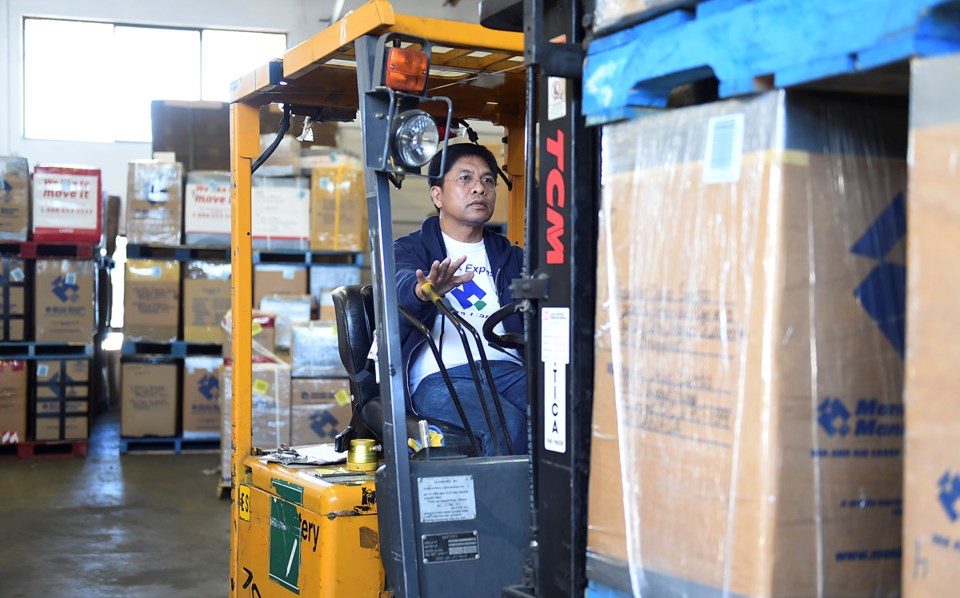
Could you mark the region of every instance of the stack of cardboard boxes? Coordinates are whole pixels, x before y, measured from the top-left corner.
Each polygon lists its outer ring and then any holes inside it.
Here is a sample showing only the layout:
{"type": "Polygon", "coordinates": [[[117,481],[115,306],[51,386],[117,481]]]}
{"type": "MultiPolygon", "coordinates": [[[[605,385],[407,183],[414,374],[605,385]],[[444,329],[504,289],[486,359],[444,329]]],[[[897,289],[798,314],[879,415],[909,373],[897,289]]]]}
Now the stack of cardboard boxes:
{"type": "Polygon", "coordinates": [[[601,237],[588,544],[592,562],[618,566],[630,576],[635,595],[831,596],[836,597],[896,595],[900,581],[903,431],[903,315],[906,169],[906,106],[875,99],[868,101],[777,91],[756,96],[670,111],[604,127],[601,237]]]}
{"type": "MultiPolygon", "coordinates": [[[[18,257],[8,257],[0,260],[0,343],[89,344],[93,342],[96,318],[95,307],[95,268],[93,260],[33,258],[41,252],[25,251],[18,257]]],[[[99,169],[80,166],[36,165],[31,178],[28,161],[21,157],[0,157],[0,202],[0,239],[27,245],[31,242],[70,246],[96,245],[102,242],[103,203],[99,169]]],[[[89,414],[90,359],[86,351],[80,357],[3,362],[0,366],[0,444],[33,441],[83,440],[87,438],[89,414]]],[[[78,256],[89,253],[78,249],[74,254],[78,256]]]]}
{"type": "MultiPolygon", "coordinates": [[[[330,294],[336,286],[361,283],[361,268],[350,265],[319,265],[257,264],[254,270],[254,298],[255,304],[252,345],[253,445],[268,450],[276,449],[281,444],[296,446],[330,442],[348,425],[352,415],[349,390],[349,380],[340,360],[336,325],[330,294]]],[[[230,394],[232,386],[232,364],[229,359],[221,371],[221,428],[224,439],[230,436],[231,430],[230,394]]],[[[223,482],[229,483],[231,451],[230,443],[221,443],[223,482]]],[[[225,347],[230,341],[229,314],[223,331],[225,347]]]]}
{"type": "MultiPolygon", "coordinates": [[[[174,359],[145,355],[125,359],[123,367],[123,396],[131,399],[123,403],[121,432],[124,437],[162,437],[182,435],[184,439],[214,439],[221,436],[224,422],[229,430],[230,339],[224,340],[223,322],[230,309],[230,265],[201,261],[128,260],[125,281],[125,337],[138,341],[224,344],[224,354],[174,359]]],[[[270,447],[293,443],[305,444],[331,440],[350,417],[344,410],[342,391],[348,387],[339,361],[330,290],[343,284],[358,284],[362,278],[359,265],[309,265],[302,263],[257,263],[254,274],[254,308],[264,313],[256,339],[268,357],[255,365],[255,411],[264,413],[260,428],[255,415],[255,439],[270,447]],[[271,333],[268,343],[262,332],[266,327],[271,333]]],[[[260,250],[358,252],[366,250],[366,211],[362,172],[353,159],[331,150],[302,153],[292,137],[288,137],[255,176],[252,200],[254,247],[260,250]]],[[[179,165],[151,160],[131,162],[129,172],[127,227],[129,244],[178,245],[182,237],[188,245],[227,246],[230,238],[230,177],[228,172],[206,170],[183,173],[179,165]]]]}

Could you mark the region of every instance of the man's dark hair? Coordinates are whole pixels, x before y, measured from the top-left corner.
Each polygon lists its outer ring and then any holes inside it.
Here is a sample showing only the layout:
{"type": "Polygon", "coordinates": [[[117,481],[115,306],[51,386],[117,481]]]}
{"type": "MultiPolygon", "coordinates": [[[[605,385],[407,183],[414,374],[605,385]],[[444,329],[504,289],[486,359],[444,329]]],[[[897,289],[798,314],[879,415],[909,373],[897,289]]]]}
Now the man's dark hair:
{"type": "Polygon", "coordinates": [[[443,180],[453,166],[463,156],[478,156],[486,162],[493,173],[497,173],[499,169],[497,162],[492,152],[486,146],[465,142],[456,144],[447,145],[445,150],[436,154],[430,162],[428,172],[428,182],[430,187],[437,186],[442,186],[443,180]],[[444,154],[447,156],[444,165],[444,172],[440,173],[440,164],[444,154]]]}

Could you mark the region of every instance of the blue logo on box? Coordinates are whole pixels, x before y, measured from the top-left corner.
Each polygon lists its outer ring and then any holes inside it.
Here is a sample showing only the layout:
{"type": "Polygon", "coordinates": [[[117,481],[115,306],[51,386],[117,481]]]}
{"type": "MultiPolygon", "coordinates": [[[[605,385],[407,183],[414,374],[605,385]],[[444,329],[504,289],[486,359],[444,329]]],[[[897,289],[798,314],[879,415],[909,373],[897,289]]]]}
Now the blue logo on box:
{"type": "Polygon", "coordinates": [[[938,482],[940,490],[938,499],[951,522],[955,522],[958,518],[957,504],[960,499],[960,475],[951,473],[948,468],[938,482]]]}
{"type": "Polygon", "coordinates": [[[78,301],[79,297],[79,286],[75,283],[69,284],[63,274],[55,278],[51,284],[53,293],[61,302],[65,303],[69,302],[74,303],[78,301]]]}
{"type": "Polygon", "coordinates": [[[851,416],[849,411],[839,398],[832,397],[826,397],[818,407],[818,421],[827,434],[832,437],[838,435],[844,438],[850,431],[849,420],[851,416]]]}
{"type": "Polygon", "coordinates": [[[879,262],[855,290],[854,294],[861,306],[871,317],[897,352],[903,357],[905,344],[906,270],[905,265],[885,262],[886,257],[907,233],[905,198],[900,192],[851,249],[851,253],[874,259],[879,262]]]}
{"type": "Polygon", "coordinates": [[[336,434],[338,423],[336,419],[329,410],[322,410],[324,411],[312,413],[310,420],[310,429],[320,438],[332,437],[336,434]]]}
{"type": "Polygon", "coordinates": [[[198,391],[206,400],[215,400],[219,398],[219,382],[218,377],[209,374],[205,374],[200,379],[198,383],[198,391]]]}

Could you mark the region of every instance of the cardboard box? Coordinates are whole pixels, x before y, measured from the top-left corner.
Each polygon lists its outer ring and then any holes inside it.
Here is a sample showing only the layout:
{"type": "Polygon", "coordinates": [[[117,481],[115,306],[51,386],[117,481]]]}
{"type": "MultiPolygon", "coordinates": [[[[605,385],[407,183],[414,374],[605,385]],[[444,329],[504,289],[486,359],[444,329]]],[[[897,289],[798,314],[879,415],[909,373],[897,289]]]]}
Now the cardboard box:
{"type": "Polygon", "coordinates": [[[35,409],[34,427],[36,440],[44,441],[59,440],[85,440],[88,436],[88,423],[90,415],[90,371],[91,363],[89,359],[55,359],[53,360],[38,360],[33,364],[36,381],[33,394],[35,409]]]}
{"type": "Polygon", "coordinates": [[[306,250],[310,248],[310,181],[302,177],[274,177],[254,176],[251,189],[252,243],[254,248],[266,250],[306,250]]]}
{"type": "Polygon", "coordinates": [[[29,166],[26,158],[14,156],[0,156],[0,240],[28,241],[30,208],[29,197],[30,189],[29,166]]]}
{"type": "Polygon", "coordinates": [[[182,394],[182,435],[184,439],[203,440],[220,438],[221,432],[220,391],[220,369],[224,359],[213,357],[190,357],[184,359],[182,394]]]}
{"type": "Polygon", "coordinates": [[[359,169],[345,166],[315,168],[311,170],[310,193],[310,249],[317,251],[350,251],[357,252],[368,251],[368,242],[365,181],[363,171],[359,169]]]}
{"type": "Polygon", "coordinates": [[[275,342],[278,349],[289,350],[292,345],[292,327],[296,325],[310,322],[312,313],[316,305],[313,295],[287,296],[265,295],[260,302],[260,311],[276,315],[275,342]]]}
{"type": "Polygon", "coordinates": [[[907,359],[905,389],[906,429],[903,595],[912,598],[929,598],[954,595],[960,583],[960,527],[957,522],[960,493],[960,459],[952,448],[960,428],[960,410],[954,390],[960,382],[960,344],[955,333],[960,329],[960,312],[957,299],[960,295],[960,275],[954,262],[960,248],[960,213],[956,199],[960,196],[960,110],[956,98],[960,88],[960,58],[953,56],[912,61],[910,142],[911,148],[909,200],[908,205],[907,359]]]}
{"type": "MultiPolygon", "coordinates": [[[[290,371],[286,364],[278,363],[252,363],[252,445],[265,450],[274,450],[281,444],[290,444],[290,371]]],[[[222,442],[222,471],[225,480],[230,480],[231,443],[224,439],[231,438],[232,416],[232,367],[224,365],[221,369],[221,384],[222,442]]]]}
{"type": "Polygon", "coordinates": [[[34,241],[85,244],[96,244],[100,242],[102,225],[101,187],[101,171],[95,167],[39,165],[34,168],[32,187],[32,228],[34,241]]]}
{"type": "Polygon", "coordinates": [[[291,375],[296,378],[331,378],[348,376],[340,357],[338,331],[335,323],[322,321],[312,321],[292,324],[290,352],[292,361],[292,368],[291,375]]]}
{"type": "MultiPolygon", "coordinates": [[[[268,357],[276,352],[276,316],[254,310],[252,314],[251,332],[252,336],[252,355],[254,361],[262,360],[273,361],[268,357]]],[[[223,336],[223,354],[226,359],[232,359],[232,313],[228,311],[223,320],[222,332],[223,336]]]]}
{"type": "Polygon", "coordinates": [[[3,258],[0,262],[0,341],[22,341],[26,340],[26,271],[25,262],[19,259],[3,258]]]}
{"type": "Polygon", "coordinates": [[[223,317],[231,309],[231,267],[229,263],[198,262],[188,262],[184,264],[183,301],[184,324],[183,339],[189,342],[220,343],[223,335],[221,325],[223,317]]]}
{"type": "Polygon", "coordinates": [[[16,444],[27,440],[27,377],[26,362],[18,360],[2,360],[0,364],[0,444],[16,444]]]}
{"type": "MultiPolygon", "coordinates": [[[[284,135],[280,142],[267,159],[257,170],[258,175],[269,177],[289,177],[298,176],[301,171],[300,160],[301,142],[296,139],[294,135],[288,133],[284,135]]],[[[276,139],[276,132],[267,132],[260,135],[260,150],[261,156],[276,139]]]]}
{"type": "Polygon", "coordinates": [[[47,400],[68,401],[66,411],[73,411],[84,412],[88,411],[91,360],[87,358],[80,359],[45,359],[34,361],[34,369],[36,377],[35,397],[39,401],[47,400]]]}
{"type": "Polygon", "coordinates": [[[229,104],[224,102],[194,101],[168,101],[156,100],[151,102],[152,140],[151,152],[174,152],[179,162],[183,163],[187,171],[200,170],[215,170],[230,171],[230,127],[229,104]]]}
{"type": "Polygon", "coordinates": [[[361,284],[361,268],[355,265],[343,264],[326,264],[322,265],[312,265],[309,269],[309,278],[310,294],[316,297],[319,307],[319,320],[335,322],[335,315],[332,298],[332,291],[341,286],[361,284]]]}
{"type": "Polygon", "coordinates": [[[254,271],[253,307],[257,309],[264,295],[299,296],[308,294],[307,270],[305,265],[255,264],[254,271]]]}
{"type": "Polygon", "coordinates": [[[131,339],[170,342],[178,339],[180,298],[180,263],[175,261],[130,259],[126,262],[124,300],[124,335],[131,339]]]}
{"type": "Polygon", "coordinates": [[[307,445],[333,442],[336,435],[349,425],[353,414],[348,379],[344,378],[327,379],[317,378],[292,379],[291,418],[291,427],[292,431],[291,446],[307,445]]]}
{"type": "Polygon", "coordinates": [[[121,364],[121,436],[129,438],[150,437],[172,437],[177,435],[177,424],[178,368],[175,363],[158,361],[128,361],[121,364]]]}
{"type": "Polygon", "coordinates": [[[33,314],[35,326],[34,337],[37,342],[58,343],[92,343],[94,328],[94,262],[81,260],[55,260],[37,259],[36,264],[34,310],[33,314]]]}
{"type": "Polygon", "coordinates": [[[128,175],[126,221],[126,234],[128,243],[134,244],[179,245],[181,237],[183,202],[183,165],[179,163],[150,160],[133,160],[128,163],[128,175]]]}
{"type": "Polygon", "coordinates": [[[905,108],[876,99],[845,99],[778,92],[676,110],[603,127],[602,254],[611,259],[596,280],[607,288],[608,350],[598,345],[594,398],[597,435],[610,433],[615,412],[618,444],[597,441],[591,456],[594,493],[590,494],[588,545],[591,552],[629,563],[644,595],[832,597],[896,595],[900,584],[903,333],[903,196],[905,188],[905,108]],[[608,492],[602,484],[617,477],[623,482],[623,493],[608,492]]]}
{"type": "Polygon", "coordinates": [[[89,416],[85,415],[71,416],[66,416],[62,418],[43,417],[37,416],[35,424],[35,436],[37,441],[80,440],[86,440],[89,436],[89,416]]]}
{"type": "Polygon", "coordinates": [[[194,171],[187,173],[185,197],[184,222],[185,241],[189,245],[229,246],[231,234],[231,175],[229,171],[194,171]]]}

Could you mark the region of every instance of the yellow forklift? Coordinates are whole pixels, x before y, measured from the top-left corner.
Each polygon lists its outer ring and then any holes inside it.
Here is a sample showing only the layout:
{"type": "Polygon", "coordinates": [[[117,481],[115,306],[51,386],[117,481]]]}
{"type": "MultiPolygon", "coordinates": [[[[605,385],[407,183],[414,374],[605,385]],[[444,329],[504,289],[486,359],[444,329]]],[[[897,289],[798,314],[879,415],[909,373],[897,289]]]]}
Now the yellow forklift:
{"type": "Polygon", "coordinates": [[[451,457],[438,449],[431,454],[426,434],[414,459],[409,456],[408,413],[400,355],[389,189],[418,174],[456,123],[466,120],[484,120],[505,128],[506,172],[512,184],[501,200],[508,204],[508,238],[521,244],[524,226],[525,82],[522,34],[458,22],[398,15],[385,0],[373,0],[285,54],[235,82],[231,99],[233,324],[231,596],[496,596],[506,587],[521,584],[530,561],[531,493],[530,459],[526,456],[477,457],[469,450],[451,457]],[[371,252],[372,296],[367,297],[376,318],[382,428],[375,439],[343,437],[347,464],[321,465],[306,462],[294,447],[252,447],[252,290],[251,199],[252,175],[276,144],[261,155],[260,132],[260,109],[270,104],[282,104],[284,116],[276,142],[284,134],[292,116],[305,116],[315,122],[361,120],[371,252]]]}

